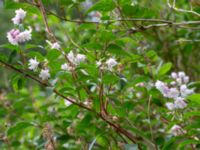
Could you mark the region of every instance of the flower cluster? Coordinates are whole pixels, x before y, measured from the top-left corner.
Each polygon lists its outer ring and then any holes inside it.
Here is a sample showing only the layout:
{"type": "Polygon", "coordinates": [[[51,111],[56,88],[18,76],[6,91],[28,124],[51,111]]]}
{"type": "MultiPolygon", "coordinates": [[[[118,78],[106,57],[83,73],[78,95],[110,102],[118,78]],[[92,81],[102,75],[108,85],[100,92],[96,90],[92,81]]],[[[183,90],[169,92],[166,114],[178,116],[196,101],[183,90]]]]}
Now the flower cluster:
{"type": "Polygon", "coordinates": [[[108,59],[107,59],[105,63],[106,65],[107,66],[103,66],[101,61],[97,61],[96,63],[97,67],[101,67],[102,69],[106,69],[110,71],[113,71],[113,68],[119,63],[114,59],[116,58],[110,58],[108,59]]]}
{"type": "Polygon", "coordinates": [[[74,68],[73,67],[78,65],[86,60],[86,56],[82,54],[79,54],[75,55],[71,50],[67,55],[68,60],[73,64],[71,65],[67,65],[69,64],[65,63],[61,65],[61,69],[65,71],[70,71],[74,68]],[[73,65],[75,66],[72,66],[73,65]]]}
{"type": "Polygon", "coordinates": [[[51,43],[50,41],[46,40],[46,42],[50,45],[51,49],[55,49],[59,50],[61,47],[59,43],[57,42],[51,43]]]}
{"type": "MultiPolygon", "coordinates": [[[[29,29],[24,29],[26,30],[21,31],[18,29],[14,29],[10,30],[7,34],[8,41],[13,45],[17,45],[25,42],[31,40],[32,35],[31,34],[32,30],[30,26],[29,29]]],[[[21,8],[15,11],[16,15],[14,18],[12,18],[13,23],[17,25],[21,24],[26,15],[26,12],[22,9],[21,8]]]]}
{"type": "Polygon", "coordinates": [[[171,79],[174,81],[170,82],[170,85],[168,85],[168,84],[158,80],[155,84],[156,88],[162,93],[164,97],[169,98],[174,100],[174,102],[168,102],[166,103],[166,107],[170,110],[178,109],[182,109],[186,107],[187,105],[187,103],[185,101],[185,97],[194,93],[194,89],[190,89],[188,88],[189,78],[184,72],[180,72],[176,73],[175,72],[171,73],[171,79]]]}
{"type": "Polygon", "coordinates": [[[182,127],[178,125],[176,125],[172,126],[172,128],[170,129],[170,133],[175,136],[178,136],[186,133],[186,131],[182,129],[182,127]]]}
{"type": "Polygon", "coordinates": [[[12,18],[13,23],[17,25],[21,24],[26,15],[26,11],[24,11],[24,10],[20,8],[21,9],[16,10],[15,13],[16,14],[14,18],[12,18]]]}
{"type": "MultiPolygon", "coordinates": [[[[28,67],[29,69],[35,71],[33,72],[37,71],[38,67],[40,63],[39,63],[35,57],[34,59],[32,58],[30,59],[29,60],[28,67]]],[[[50,77],[49,69],[47,68],[45,68],[41,70],[39,75],[39,79],[40,78],[44,81],[49,79],[50,77]]]]}

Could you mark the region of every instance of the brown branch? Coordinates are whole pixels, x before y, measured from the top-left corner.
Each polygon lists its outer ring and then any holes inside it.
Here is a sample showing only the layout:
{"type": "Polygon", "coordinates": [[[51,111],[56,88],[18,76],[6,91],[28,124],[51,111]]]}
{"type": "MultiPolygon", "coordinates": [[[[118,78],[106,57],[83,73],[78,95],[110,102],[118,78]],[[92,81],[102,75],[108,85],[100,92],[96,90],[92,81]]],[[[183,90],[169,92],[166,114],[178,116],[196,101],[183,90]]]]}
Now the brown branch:
{"type": "MultiPolygon", "coordinates": [[[[55,89],[52,91],[57,95],[61,97],[75,105],[76,105],[81,108],[85,109],[93,113],[107,123],[112,127],[118,132],[124,135],[125,136],[134,143],[136,143],[136,139],[137,139],[133,134],[128,131],[124,129],[119,125],[115,123],[113,123],[108,119],[104,116],[100,115],[102,114],[97,112],[93,109],[88,107],[81,103],[76,102],[76,101],[71,99],[71,98],[65,96],[57,90],[55,89]]],[[[35,81],[41,85],[45,87],[52,87],[52,85],[48,84],[50,83],[40,81],[40,80],[33,76],[17,68],[12,65],[9,64],[2,60],[0,60],[0,63],[4,65],[8,68],[17,72],[24,75],[26,77],[31,79],[35,81]]]]}

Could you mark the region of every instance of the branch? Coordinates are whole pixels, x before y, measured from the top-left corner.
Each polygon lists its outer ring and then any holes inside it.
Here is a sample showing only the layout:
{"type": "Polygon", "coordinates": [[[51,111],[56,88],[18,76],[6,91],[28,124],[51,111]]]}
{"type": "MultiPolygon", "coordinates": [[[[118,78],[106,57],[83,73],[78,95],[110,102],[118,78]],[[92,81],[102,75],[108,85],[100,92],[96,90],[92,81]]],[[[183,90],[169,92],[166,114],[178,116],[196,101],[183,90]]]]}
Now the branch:
{"type": "MultiPolygon", "coordinates": [[[[88,107],[81,103],[76,102],[76,101],[71,99],[71,98],[65,96],[56,89],[53,89],[53,92],[57,95],[61,97],[75,105],[76,105],[81,108],[85,109],[93,113],[104,121],[112,127],[118,132],[124,135],[125,136],[134,143],[136,143],[136,138],[133,134],[128,131],[124,129],[119,125],[115,123],[113,123],[108,119],[102,115],[100,115],[102,114],[97,112],[93,109],[88,107]]],[[[29,74],[24,72],[24,71],[19,69],[12,65],[2,60],[0,60],[0,63],[4,65],[8,68],[17,72],[25,76],[26,77],[35,81],[41,85],[45,87],[52,87],[52,85],[48,84],[50,83],[40,81],[40,80],[33,76],[29,74]]]]}
{"type": "Polygon", "coordinates": [[[187,10],[178,8],[175,6],[175,2],[176,4],[175,0],[173,1],[173,5],[170,4],[169,0],[167,0],[167,3],[168,7],[176,11],[181,12],[190,13],[199,17],[200,17],[200,14],[195,11],[191,10],[187,10]]]}

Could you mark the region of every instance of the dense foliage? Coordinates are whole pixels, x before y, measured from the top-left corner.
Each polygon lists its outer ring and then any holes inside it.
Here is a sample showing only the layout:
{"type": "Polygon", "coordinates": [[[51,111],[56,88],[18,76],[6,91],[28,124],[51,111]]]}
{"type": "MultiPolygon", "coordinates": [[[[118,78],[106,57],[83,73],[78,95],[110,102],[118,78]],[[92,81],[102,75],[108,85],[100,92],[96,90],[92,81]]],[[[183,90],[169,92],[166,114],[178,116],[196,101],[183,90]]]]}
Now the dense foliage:
{"type": "Polygon", "coordinates": [[[184,150],[193,150],[200,149],[200,96],[199,92],[200,58],[199,50],[200,8],[199,0],[183,1],[167,0],[57,0],[4,0],[0,13],[1,21],[0,72],[0,150],[13,150],[17,149],[24,150],[31,149],[62,150],[67,149],[74,150],[78,149],[89,150],[118,150],[122,149],[129,150],[173,150],[177,149],[184,150]]]}

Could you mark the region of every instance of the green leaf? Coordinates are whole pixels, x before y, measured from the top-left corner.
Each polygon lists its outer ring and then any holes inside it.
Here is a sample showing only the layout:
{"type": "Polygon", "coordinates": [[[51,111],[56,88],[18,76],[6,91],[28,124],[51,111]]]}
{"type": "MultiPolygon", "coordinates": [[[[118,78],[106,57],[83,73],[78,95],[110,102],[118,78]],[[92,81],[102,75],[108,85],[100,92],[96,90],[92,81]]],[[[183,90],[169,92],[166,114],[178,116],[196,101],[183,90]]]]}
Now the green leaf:
{"type": "Polygon", "coordinates": [[[170,72],[171,66],[172,68],[172,63],[167,63],[165,64],[159,69],[158,74],[160,76],[165,75],[169,70],[170,72]]]}
{"type": "Polygon", "coordinates": [[[194,94],[187,97],[187,99],[188,99],[195,103],[200,104],[200,94],[194,94]]]}
{"type": "Polygon", "coordinates": [[[88,13],[94,11],[104,11],[105,12],[113,10],[115,7],[114,3],[110,0],[102,0],[98,2],[91,7],[86,13],[88,13]]]}
{"type": "Polygon", "coordinates": [[[48,52],[47,56],[46,56],[49,61],[51,61],[57,59],[60,55],[61,53],[57,50],[50,50],[52,51],[48,52]]]}
{"type": "Polygon", "coordinates": [[[16,133],[17,132],[22,130],[28,127],[33,126],[33,124],[28,122],[18,122],[18,123],[11,127],[7,130],[7,134],[8,136],[16,133]]]}

